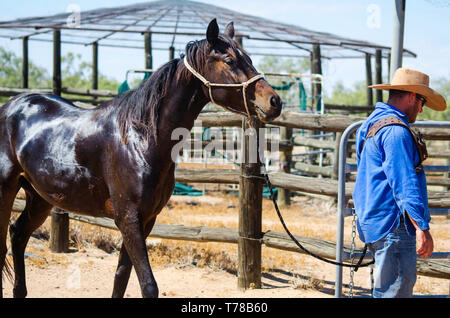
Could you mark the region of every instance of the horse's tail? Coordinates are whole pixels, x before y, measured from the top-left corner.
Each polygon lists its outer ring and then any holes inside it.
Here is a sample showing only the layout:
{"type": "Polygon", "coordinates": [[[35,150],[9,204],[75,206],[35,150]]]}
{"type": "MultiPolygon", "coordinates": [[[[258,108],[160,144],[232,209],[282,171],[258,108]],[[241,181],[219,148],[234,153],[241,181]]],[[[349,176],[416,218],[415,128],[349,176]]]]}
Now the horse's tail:
{"type": "Polygon", "coordinates": [[[13,274],[12,276],[13,271],[13,267],[6,254],[5,257],[3,269],[1,274],[1,278],[6,277],[11,284],[13,283],[13,274]]]}

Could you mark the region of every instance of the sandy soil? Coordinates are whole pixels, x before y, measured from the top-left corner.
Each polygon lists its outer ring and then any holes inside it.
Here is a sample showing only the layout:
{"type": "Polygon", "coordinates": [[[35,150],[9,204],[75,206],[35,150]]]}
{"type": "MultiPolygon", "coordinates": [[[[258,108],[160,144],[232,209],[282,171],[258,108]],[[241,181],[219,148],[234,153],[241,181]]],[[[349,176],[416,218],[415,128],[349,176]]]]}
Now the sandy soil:
{"type": "MultiPolygon", "coordinates": [[[[263,272],[261,289],[250,289],[243,291],[237,288],[237,273],[208,267],[201,268],[191,264],[174,264],[153,266],[153,271],[160,290],[160,297],[167,298],[314,298],[327,298],[334,297],[334,281],[335,271],[333,266],[309,260],[311,265],[305,264],[305,275],[283,270],[271,270],[267,272],[263,272]]],[[[55,254],[48,251],[47,241],[31,238],[30,244],[37,253],[27,257],[26,262],[28,297],[33,298],[103,298],[111,296],[115,269],[117,264],[118,253],[108,253],[96,248],[88,248],[66,254],[55,254]]],[[[370,283],[368,279],[369,275],[368,269],[363,268],[355,276],[355,296],[368,296],[370,283]]],[[[444,286],[449,285],[446,281],[419,276],[419,284],[434,284],[435,295],[442,297],[448,297],[444,286]]],[[[133,270],[128,286],[125,297],[141,297],[138,280],[133,270]]],[[[12,286],[10,282],[4,279],[4,297],[12,297],[12,286]]],[[[348,271],[344,271],[345,281],[348,281],[348,271]]],[[[346,283],[343,290],[345,295],[348,291],[346,283]]]]}
{"type": "MultiPolygon", "coordinates": [[[[117,265],[118,253],[109,254],[97,248],[89,248],[67,254],[56,254],[49,252],[46,246],[47,242],[31,238],[30,243],[35,249],[39,249],[47,255],[43,256],[32,254],[26,260],[28,297],[33,298],[69,298],[76,297],[87,298],[111,296],[115,269],[117,265]]],[[[172,265],[154,266],[153,271],[159,287],[161,297],[219,298],[223,297],[232,298],[257,298],[312,297],[333,297],[328,292],[311,289],[295,288],[295,281],[301,281],[300,277],[293,277],[292,273],[284,271],[264,273],[262,280],[263,285],[262,289],[251,289],[244,291],[238,290],[236,273],[210,268],[200,268],[193,265],[172,265]]],[[[125,297],[141,297],[139,285],[135,272],[133,270],[128,286],[125,297]]],[[[12,297],[12,284],[5,279],[4,286],[4,297],[12,297]]],[[[309,279],[305,277],[305,282],[309,279]]]]}
{"type": "MultiPolygon", "coordinates": [[[[275,256],[277,264],[262,272],[262,289],[249,289],[245,291],[237,289],[237,273],[232,269],[225,270],[219,266],[210,265],[201,266],[195,262],[191,256],[181,253],[185,259],[178,259],[172,255],[170,261],[158,263],[151,259],[152,268],[160,290],[160,297],[167,298],[320,298],[333,298],[336,267],[317,260],[309,256],[297,253],[281,251],[263,247],[263,255],[280,255],[289,257],[290,261],[281,262],[280,256],[275,256]]],[[[118,251],[108,253],[89,244],[77,248],[73,247],[70,253],[64,254],[52,253],[48,247],[48,240],[32,237],[27,247],[27,252],[31,254],[26,259],[28,298],[89,298],[110,297],[112,293],[114,275],[118,259],[118,251]]],[[[418,276],[414,294],[418,295],[448,297],[450,284],[448,280],[418,276]]],[[[214,248],[224,252],[229,259],[235,261],[237,252],[234,244],[206,243],[195,243],[165,240],[165,244],[173,244],[177,248],[198,248],[197,252],[205,257],[212,254],[202,251],[214,248]]],[[[361,268],[355,275],[354,296],[365,297],[370,296],[370,268],[361,268]]],[[[171,198],[171,204],[182,204],[194,200],[199,204],[223,204],[220,198],[204,196],[196,198],[176,197],[171,198]]],[[[142,297],[136,275],[133,270],[125,296],[131,298],[142,297]]],[[[345,268],[343,272],[344,282],[343,294],[348,295],[349,270],[345,268]]],[[[4,279],[4,297],[12,297],[12,283],[4,279]]],[[[199,215],[191,214],[187,208],[183,210],[183,216],[195,218],[194,224],[199,224],[199,215]]],[[[147,243],[160,244],[162,240],[149,238],[147,243]]],[[[194,206],[191,210],[198,212],[200,206],[194,206]]],[[[190,219],[181,219],[181,223],[186,224],[190,219]]],[[[164,212],[170,215],[177,208],[164,212]]],[[[221,217],[225,223],[225,214],[221,217]]],[[[269,260],[272,266],[275,261],[269,260]]],[[[96,226],[94,231],[99,231],[96,226]]]]}

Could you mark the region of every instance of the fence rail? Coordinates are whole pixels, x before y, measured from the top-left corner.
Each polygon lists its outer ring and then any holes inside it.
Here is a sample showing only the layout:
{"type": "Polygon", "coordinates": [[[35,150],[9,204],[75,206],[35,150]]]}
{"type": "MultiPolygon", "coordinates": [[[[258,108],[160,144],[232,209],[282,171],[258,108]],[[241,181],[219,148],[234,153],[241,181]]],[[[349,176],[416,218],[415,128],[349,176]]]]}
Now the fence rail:
{"type": "MultiPolygon", "coordinates": [[[[363,119],[363,117],[340,115],[323,115],[285,111],[276,119],[265,127],[285,127],[289,129],[296,129],[336,133],[337,141],[341,133],[351,125],[363,119]]],[[[240,190],[247,193],[247,199],[240,200],[240,217],[247,218],[241,211],[251,211],[257,213],[256,205],[244,183],[242,183],[243,175],[248,176],[240,169],[227,170],[219,169],[176,169],[175,174],[176,181],[184,183],[207,183],[244,184],[240,190]]],[[[336,179],[304,177],[292,174],[287,172],[270,173],[270,178],[273,186],[283,189],[305,193],[324,195],[337,198],[338,194],[338,183],[336,179]]],[[[153,234],[166,238],[205,241],[215,241],[241,244],[243,240],[239,236],[237,230],[225,229],[213,229],[205,227],[193,227],[157,225],[153,234]]],[[[204,112],[198,117],[196,125],[201,121],[201,127],[243,127],[242,117],[231,113],[208,113],[204,112]]],[[[338,154],[336,143],[326,140],[307,138],[300,136],[295,136],[291,139],[281,141],[280,151],[292,151],[294,146],[302,146],[321,149],[327,151],[334,150],[336,159],[338,154]]],[[[418,262],[418,272],[428,276],[450,278],[450,260],[420,260],[418,262]]],[[[289,239],[286,234],[268,231],[261,234],[260,243],[270,247],[299,252],[298,248],[289,239]]],[[[325,257],[334,258],[336,249],[335,243],[299,237],[299,241],[314,252],[325,257]]],[[[62,93],[73,95],[88,96],[99,98],[109,98],[115,96],[115,92],[96,90],[86,90],[67,88],[61,88],[62,93]]],[[[450,200],[446,192],[430,192],[429,193],[429,208],[446,209],[450,208],[450,200]]],[[[427,140],[449,140],[450,129],[420,127],[419,129],[427,140]]],[[[318,173],[324,176],[336,177],[336,160],[334,170],[327,168],[315,171],[307,164],[295,162],[292,168],[305,172],[318,173]]],[[[51,94],[52,90],[8,89],[0,88],[0,96],[12,96],[27,91],[32,91],[51,94]]],[[[353,191],[354,183],[347,183],[345,192],[350,196],[353,191]]],[[[111,225],[112,220],[96,220],[103,225],[111,225]]],[[[94,222],[93,220],[71,214],[71,217],[94,222]]],[[[447,181],[435,181],[446,185],[447,181]]],[[[261,176],[254,176],[254,181],[261,176]]],[[[248,218],[244,223],[251,222],[248,218]]]]}
{"type": "MultiPolygon", "coordinates": [[[[193,226],[175,225],[156,223],[149,237],[187,241],[202,242],[238,243],[239,233],[237,229],[223,228],[215,228],[203,226],[193,226]]],[[[450,260],[419,259],[417,266],[418,274],[426,276],[450,279],[450,260]]],[[[304,253],[303,250],[299,249],[287,234],[268,230],[270,231],[262,232],[261,243],[268,247],[293,252],[304,253]]],[[[307,237],[295,236],[298,241],[306,248],[317,255],[327,258],[334,259],[336,254],[336,245],[334,242],[307,237]]],[[[99,218],[69,213],[69,218],[75,220],[111,229],[118,230],[113,220],[108,218],[99,218]]],[[[25,208],[25,201],[20,199],[16,199],[13,207],[13,211],[20,212],[25,208]]],[[[349,246],[344,246],[344,260],[348,262],[351,249],[349,246]]],[[[362,248],[357,248],[355,252],[362,253],[362,248]]]]}

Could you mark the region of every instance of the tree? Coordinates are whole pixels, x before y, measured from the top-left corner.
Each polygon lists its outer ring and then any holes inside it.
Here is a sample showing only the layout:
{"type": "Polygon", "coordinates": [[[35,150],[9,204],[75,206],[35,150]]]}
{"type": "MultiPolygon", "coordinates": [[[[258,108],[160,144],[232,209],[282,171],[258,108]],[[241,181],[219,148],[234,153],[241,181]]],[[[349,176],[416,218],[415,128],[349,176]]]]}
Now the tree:
{"type": "MultiPolygon", "coordinates": [[[[4,48],[0,46],[0,86],[7,87],[21,87],[22,83],[22,58],[18,57],[15,53],[4,48]]],[[[30,61],[29,64],[29,88],[39,88],[51,87],[51,79],[47,71],[43,68],[36,65],[30,61]]]]}
{"type": "Polygon", "coordinates": [[[326,102],[330,104],[343,105],[359,105],[359,106],[367,104],[366,93],[366,85],[365,81],[360,81],[356,82],[352,88],[346,88],[342,82],[343,81],[339,81],[333,86],[331,96],[326,98],[326,102]]]}
{"type": "Polygon", "coordinates": [[[427,119],[441,121],[450,121],[450,109],[449,105],[450,99],[450,80],[442,77],[432,82],[433,89],[443,95],[446,100],[448,107],[446,111],[442,112],[438,112],[434,111],[427,107],[424,107],[423,112],[419,118],[422,119],[427,119]]]}
{"type": "MultiPolygon", "coordinates": [[[[92,64],[81,60],[81,55],[70,52],[61,58],[61,67],[62,83],[63,87],[86,88],[92,88],[92,64]]],[[[15,53],[0,46],[0,86],[5,87],[21,87],[22,83],[22,58],[17,56],[15,53]]],[[[29,60],[29,88],[50,88],[52,85],[52,79],[46,69],[35,64],[29,60]]],[[[99,89],[112,90],[117,90],[120,82],[109,78],[99,73],[99,89]]]]}
{"type": "MultiPolygon", "coordinates": [[[[61,58],[61,65],[62,86],[65,87],[81,88],[88,89],[92,88],[92,73],[93,69],[92,64],[81,60],[81,54],[76,54],[76,55],[71,52],[61,58]]],[[[119,82],[113,79],[107,77],[99,72],[98,79],[98,89],[103,90],[112,90],[117,91],[118,87],[120,84],[119,82]]]]}

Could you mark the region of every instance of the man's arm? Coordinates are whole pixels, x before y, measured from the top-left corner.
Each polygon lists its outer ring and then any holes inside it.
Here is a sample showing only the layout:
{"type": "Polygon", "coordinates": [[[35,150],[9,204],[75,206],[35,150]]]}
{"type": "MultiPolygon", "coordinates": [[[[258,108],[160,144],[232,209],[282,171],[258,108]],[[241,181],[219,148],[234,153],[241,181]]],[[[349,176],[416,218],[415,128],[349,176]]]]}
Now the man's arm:
{"type": "Polygon", "coordinates": [[[418,246],[417,247],[417,253],[420,257],[427,258],[432,254],[434,248],[434,244],[433,239],[429,230],[430,229],[422,230],[421,230],[416,221],[406,212],[405,213],[411,221],[416,230],[416,237],[418,246]]]}

